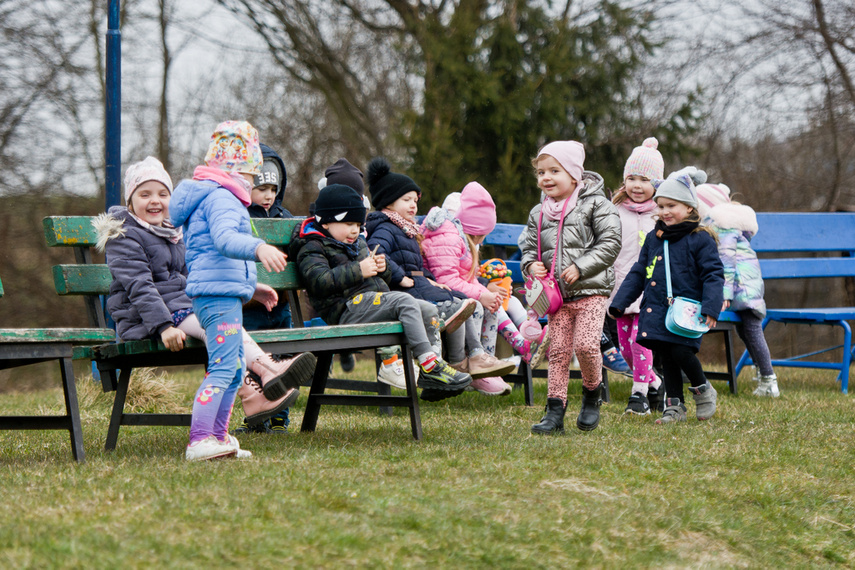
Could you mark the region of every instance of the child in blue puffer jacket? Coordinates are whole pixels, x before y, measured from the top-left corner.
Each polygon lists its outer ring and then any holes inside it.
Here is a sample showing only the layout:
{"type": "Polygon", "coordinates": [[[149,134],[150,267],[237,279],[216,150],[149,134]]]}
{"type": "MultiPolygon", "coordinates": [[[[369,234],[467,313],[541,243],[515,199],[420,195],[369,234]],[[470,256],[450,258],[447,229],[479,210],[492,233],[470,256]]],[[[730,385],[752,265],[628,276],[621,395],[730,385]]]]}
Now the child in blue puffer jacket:
{"type": "MultiPolygon", "coordinates": [[[[247,122],[225,121],[213,133],[205,160],[206,165],[195,168],[192,180],[183,180],[175,190],[170,207],[172,224],[183,228],[188,274],[186,291],[192,302],[193,311],[205,330],[208,355],[208,371],[194,399],[190,430],[190,440],[185,456],[187,460],[193,461],[248,454],[240,449],[236,438],[228,434],[228,426],[237,389],[264,389],[257,384],[242,386],[245,374],[245,358],[242,342],[242,305],[253,298],[272,308],[279,298],[270,286],[257,284],[255,261],[261,262],[268,271],[281,272],[286,266],[286,255],[254,236],[247,208],[251,203],[250,194],[253,177],[259,174],[262,160],[257,131],[247,122]]],[[[304,374],[292,374],[283,379],[284,389],[297,389],[304,374]]],[[[313,358],[300,365],[313,370],[313,358]]],[[[264,393],[269,398],[283,395],[264,393]]]]}

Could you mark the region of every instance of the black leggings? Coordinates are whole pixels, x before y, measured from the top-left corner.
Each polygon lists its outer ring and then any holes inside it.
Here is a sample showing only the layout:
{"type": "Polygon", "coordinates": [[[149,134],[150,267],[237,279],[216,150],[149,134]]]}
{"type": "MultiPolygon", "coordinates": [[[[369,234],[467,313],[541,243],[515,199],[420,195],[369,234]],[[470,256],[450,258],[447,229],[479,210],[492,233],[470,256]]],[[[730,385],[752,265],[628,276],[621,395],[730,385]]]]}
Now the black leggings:
{"type": "Polygon", "coordinates": [[[696,355],[696,350],[692,347],[661,341],[654,343],[649,343],[649,347],[661,358],[664,374],[664,383],[668,398],[677,398],[684,402],[683,383],[681,371],[685,373],[693,387],[697,387],[706,383],[706,378],[703,372],[702,366],[696,355]]]}

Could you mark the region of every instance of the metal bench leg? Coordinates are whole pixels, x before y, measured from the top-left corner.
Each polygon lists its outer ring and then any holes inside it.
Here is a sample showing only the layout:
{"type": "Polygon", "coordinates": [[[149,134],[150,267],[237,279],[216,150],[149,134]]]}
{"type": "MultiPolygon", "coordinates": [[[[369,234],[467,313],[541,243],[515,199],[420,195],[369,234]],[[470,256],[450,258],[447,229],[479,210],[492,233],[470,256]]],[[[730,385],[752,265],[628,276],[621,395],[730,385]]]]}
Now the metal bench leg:
{"type": "Polygon", "coordinates": [[[524,373],[524,397],[526,406],[533,406],[533,374],[532,367],[527,363],[524,362],[521,364],[525,366],[524,370],[520,371],[524,373]]]}
{"type": "Polygon", "coordinates": [[[120,427],[122,423],[124,407],[129,387],[129,382],[132,368],[122,369],[119,376],[113,408],[112,409],[110,423],[105,444],[105,450],[110,451],[114,450],[116,446],[120,427]]]}
{"type": "MultiPolygon", "coordinates": [[[[418,399],[418,393],[413,368],[411,365],[405,365],[405,380],[407,387],[407,394],[410,400],[409,408],[412,434],[415,440],[421,440],[423,436],[420,415],[420,411],[418,399]]],[[[409,364],[414,359],[409,345],[405,343],[402,346],[402,353],[405,363],[409,364]]]]}
{"type": "Polygon", "coordinates": [[[737,375],[735,371],[734,354],[732,329],[728,328],[723,330],[725,337],[724,343],[726,355],[728,381],[731,394],[737,394],[737,375]]]}
{"type": "Polygon", "coordinates": [[[850,327],[846,321],[838,321],[836,324],[840,325],[844,331],[843,357],[839,379],[841,386],[841,391],[844,395],[848,393],[848,385],[849,371],[851,363],[851,339],[852,335],[850,327]]]}
{"type": "Polygon", "coordinates": [[[69,429],[70,439],[73,457],[77,462],[83,462],[85,458],[78,400],[72,362],[71,358],[62,358],[60,361],[61,374],[66,407],[66,411],[70,424],[69,429]]]}
{"type": "Polygon", "coordinates": [[[301,427],[301,431],[315,431],[319,414],[320,406],[313,396],[323,394],[325,390],[331,364],[334,352],[324,352],[319,354],[312,382],[301,427]]]}
{"type": "Polygon", "coordinates": [[[603,384],[602,393],[602,399],[604,403],[610,403],[610,391],[609,386],[608,371],[603,367],[602,378],[602,386],[603,384]]]}

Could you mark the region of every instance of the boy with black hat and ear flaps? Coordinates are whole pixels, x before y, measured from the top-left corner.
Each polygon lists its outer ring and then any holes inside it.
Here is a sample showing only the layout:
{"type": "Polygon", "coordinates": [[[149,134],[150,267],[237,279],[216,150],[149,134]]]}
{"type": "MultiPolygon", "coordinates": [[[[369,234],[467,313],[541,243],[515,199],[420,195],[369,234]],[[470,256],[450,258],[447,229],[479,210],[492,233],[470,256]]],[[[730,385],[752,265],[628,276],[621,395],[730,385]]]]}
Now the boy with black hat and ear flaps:
{"type": "Polygon", "coordinates": [[[322,188],[315,203],[314,216],[306,219],[296,231],[290,247],[290,259],[296,261],[312,306],[327,324],[350,324],[398,320],[402,323],[405,335],[419,364],[418,386],[423,389],[422,399],[431,399],[438,392],[461,393],[472,381],[471,375],[452,369],[441,357],[439,334],[440,325],[437,310],[433,304],[419,300],[405,293],[390,291],[388,284],[391,274],[384,256],[371,254],[360,232],[367,210],[358,192],[349,186],[334,184],[322,188]]]}

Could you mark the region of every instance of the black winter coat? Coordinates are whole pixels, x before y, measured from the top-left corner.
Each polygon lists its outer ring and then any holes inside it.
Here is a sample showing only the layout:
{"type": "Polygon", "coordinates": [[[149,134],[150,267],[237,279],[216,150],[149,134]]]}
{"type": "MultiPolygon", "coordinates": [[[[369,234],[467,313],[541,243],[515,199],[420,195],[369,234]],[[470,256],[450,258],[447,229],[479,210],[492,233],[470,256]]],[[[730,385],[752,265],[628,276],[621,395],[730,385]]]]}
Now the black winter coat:
{"type": "Polygon", "coordinates": [[[185,263],[185,247],[183,241],[175,244],[146,230],[133,219],[126,208],[112,208],[110,212],[111,221],[107,220],[106,225],[99,233],[113,230],[105,245],[107,263],[113,278],[106,307],[116,324],[118,336],[124,340],[137,340],[156,336],[173,324],[171,313],[192,307],[192,303],[185,292],[187,271],[185,263]]]}
{"type": "Polygon", "coordinates": [[[287,174],[284,163],[277,153],[268,146],[264,144],[259,144],[262,153],[263,161],[273,161],[279,164],[282,174],[282,179],[272,205],[269,210],[265,210],[261,205],[251,204],[247,208],[252,218],[289,218],[294,217],[282,204],[287,185],[287,174]]]}
{"type": "Polygon", "coordinates": [[[388,284],[391,274],[388,264],[384,273],[368,278],[363,277],[359,262],[369,256],[367,244],[361,235],[353,245],[347,245],[332,238],[323,232],[312,218],[308,218],[296,229],[290,247],[289,260],[296,261],[299,273],[308,294],[311,305],[322,319],[329,325],[337,325],[346,307],[346,302],[358,294],[369,292],[386,292],[390,290],[388,284]]]}
{"type": "MultiPolygon", "coordinates": [[[[644,294],[641,305],[637,342],[643,346],[652,347],[648,341],[662,341],[689,346],[698,351],[702,338],[693,339],[673,334],[666,329],[665,319],[668,306],[664,252],[664,243],[655,229],[648,233],[638,259],[623,282],[610,307],[610,313],[619,315],[637,299],[640,294],[644,294]]],[[[702,315],[718,318],[723,302],[724,274],[715,239],[705,231],[694,231],[675,241],[669,239],[669,251],[673,297],[681,296],[702,302],[702,315]]]]}
{"type": "MultiPolygon", "coordinates": [[[[451,291],[432,285],[428,279],[435,279],[428,269],[424,267],[422,255],[417,240],[408,237],[404,230],[392,222],[385,213],[375,211],[368,215],[366,225],[368,236],[368,248],[373,251],[374,247],[379,245],[378,253],[385,254],[387,265],[391,273],[391,288],[396,291],[406,292],[419,299],[434,303],[454,300],[455,296],[451,291]],[[403,277],[413,278],[414,286],[409,288],[400,286],[403,277]]],[[[464,294],[459,294],[460,298],[465,298],[464,294]]]]}

